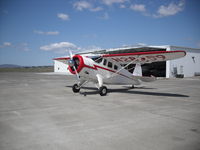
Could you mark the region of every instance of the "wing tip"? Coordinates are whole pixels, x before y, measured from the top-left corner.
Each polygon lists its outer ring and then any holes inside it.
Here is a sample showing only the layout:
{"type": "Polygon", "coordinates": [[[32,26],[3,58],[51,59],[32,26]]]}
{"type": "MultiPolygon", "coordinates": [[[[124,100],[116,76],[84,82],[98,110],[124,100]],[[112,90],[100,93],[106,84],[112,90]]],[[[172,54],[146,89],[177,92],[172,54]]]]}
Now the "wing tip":
{"type": "Polygon", "coordinates": [[[185,55],[186,57],[187,52],[186,54],[186,51],[182,50],[178,50],[174,51],[168,51],[171,52],[178,53],[182,53],[184,58],[185,55]]]}

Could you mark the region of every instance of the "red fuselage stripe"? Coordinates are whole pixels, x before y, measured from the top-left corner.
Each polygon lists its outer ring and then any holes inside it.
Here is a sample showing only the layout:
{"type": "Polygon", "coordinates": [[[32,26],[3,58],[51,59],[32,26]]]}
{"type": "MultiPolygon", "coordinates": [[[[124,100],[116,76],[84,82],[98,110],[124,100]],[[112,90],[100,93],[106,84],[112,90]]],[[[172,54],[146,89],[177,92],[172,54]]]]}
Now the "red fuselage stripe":
{"type": "Polygon", "coordinates": [[[103,69],[104,70],[109,71],[113,73],[117,73],[119,75],[123,76],[132,80],[133,79],[129,77],[116,71],[111,70],[107,68],[102,67],[94,64],[94,67],[86,65],[83,66],[90,69],[99,70],[97,68],[103,69]]]}

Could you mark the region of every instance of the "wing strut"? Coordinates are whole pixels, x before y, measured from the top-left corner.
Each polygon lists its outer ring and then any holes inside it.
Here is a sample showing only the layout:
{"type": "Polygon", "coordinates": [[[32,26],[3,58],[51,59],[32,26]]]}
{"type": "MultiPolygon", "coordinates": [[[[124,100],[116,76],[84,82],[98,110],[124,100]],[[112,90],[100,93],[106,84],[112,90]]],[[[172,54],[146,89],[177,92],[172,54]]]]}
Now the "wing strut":
{"type": "MultiPolygon", "coordinates": [[[[126,65],[122,67],[116,72],[112,74],[110,78],[114,77],[114,76],[118,75],[118,74],[121,70],[125,68],[134,62],[135,61],[132,61],[130,62],[126,65]]],[[[139,56],[140,55],[136,56],[139,57],[139,56]]]]}

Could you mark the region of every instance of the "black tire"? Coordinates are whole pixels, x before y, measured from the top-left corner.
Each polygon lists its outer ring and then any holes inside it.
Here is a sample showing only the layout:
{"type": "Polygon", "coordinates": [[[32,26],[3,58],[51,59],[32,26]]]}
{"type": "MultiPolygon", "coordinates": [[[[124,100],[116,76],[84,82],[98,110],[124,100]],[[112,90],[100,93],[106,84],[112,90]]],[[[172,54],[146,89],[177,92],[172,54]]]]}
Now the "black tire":
{"type": "Polygon", "coordinates": [[[72,88],[72,90],[74,93],[78,93],[80,90],[80,86],[79,88],[78,84],[74,84],[72,88]]]}
{"type": "Polygon", "coordinates": [[[99,93],[102,97],[103,96],[107,95],[107,90],[108,92],[107,87],[103,86],[101,88],[100,86],[99,93]]]}

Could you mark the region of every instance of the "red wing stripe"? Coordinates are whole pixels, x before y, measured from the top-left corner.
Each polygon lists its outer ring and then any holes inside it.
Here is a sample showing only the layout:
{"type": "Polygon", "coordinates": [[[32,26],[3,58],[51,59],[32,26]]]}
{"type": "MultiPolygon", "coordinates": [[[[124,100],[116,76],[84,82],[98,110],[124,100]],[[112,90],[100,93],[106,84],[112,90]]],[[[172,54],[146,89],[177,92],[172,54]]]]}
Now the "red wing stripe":
{"type": "Polygon", "coordinates": [[[62,57],[58,58],[54,58],[53,60],[67,60],[71,58],[69,57],[62,57]]]}

